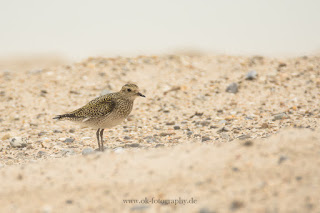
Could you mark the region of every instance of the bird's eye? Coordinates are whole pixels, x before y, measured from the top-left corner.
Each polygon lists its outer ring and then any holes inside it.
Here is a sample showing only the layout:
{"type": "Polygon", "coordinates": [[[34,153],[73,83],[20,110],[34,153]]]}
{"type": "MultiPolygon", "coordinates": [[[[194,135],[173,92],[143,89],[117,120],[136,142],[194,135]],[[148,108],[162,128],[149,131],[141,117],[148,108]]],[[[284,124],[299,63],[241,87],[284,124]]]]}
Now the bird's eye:
{"type": "Polygon", "coordinates": [[[127,89],[128,93],[129,92],[133,91],[131,89],[127,89]]]}

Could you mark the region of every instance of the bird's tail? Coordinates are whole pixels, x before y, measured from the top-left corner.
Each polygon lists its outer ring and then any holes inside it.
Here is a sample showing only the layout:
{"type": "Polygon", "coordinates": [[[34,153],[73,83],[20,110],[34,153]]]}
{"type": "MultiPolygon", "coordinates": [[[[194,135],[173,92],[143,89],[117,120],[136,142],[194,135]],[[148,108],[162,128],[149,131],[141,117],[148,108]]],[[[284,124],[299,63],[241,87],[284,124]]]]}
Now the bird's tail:
{"type": "Polygon", "coordinates": [[[60,120],[68,120],[76,117],[75,116],[74,114],[64,114],[62,115],[58,115],[53,118],[53,119],[60,120]]]}

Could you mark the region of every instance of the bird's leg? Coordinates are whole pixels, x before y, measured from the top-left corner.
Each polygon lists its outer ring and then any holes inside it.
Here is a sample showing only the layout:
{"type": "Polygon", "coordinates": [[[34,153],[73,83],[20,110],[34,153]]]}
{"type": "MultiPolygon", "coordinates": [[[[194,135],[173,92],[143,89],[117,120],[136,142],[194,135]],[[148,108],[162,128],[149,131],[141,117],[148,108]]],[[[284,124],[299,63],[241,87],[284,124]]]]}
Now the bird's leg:
{"type": "Polygon", "coordinates": [[[103,139],[103,135],[104,129],[101,129],[100,134],[101,140],[100,138],[101,147],[101,151],[104,151],[104,148],[103,141],[104,143],[103,139]]]}
{"type": "Polygon", "coordinates": [[[100,146],[100,139],[99,135],[100,133],[100,129],[98,129],[96,133],[97,139],[99,150],[101,149],[100,146]]]}

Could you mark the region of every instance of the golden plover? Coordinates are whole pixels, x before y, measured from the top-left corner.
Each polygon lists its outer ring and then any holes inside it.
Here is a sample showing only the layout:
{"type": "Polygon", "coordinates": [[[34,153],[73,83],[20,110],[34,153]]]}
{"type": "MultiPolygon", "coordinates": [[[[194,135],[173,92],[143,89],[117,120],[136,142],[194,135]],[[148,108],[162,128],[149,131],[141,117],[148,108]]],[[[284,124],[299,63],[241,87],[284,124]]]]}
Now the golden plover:
{"type": "Polygon", "coordinates": [[[146,97],[140,93],[137,85],[133,84],[125,84],[119,92],[107,94],[94,99],[88,103],[84,106],[72,112],[61,115],[54,117],[54,119],[61,120],[68,120],[76,122],[97,129],[96,136],[97,136],[98,146],[100,151],[104,151],[103,140],[103,132],[105,128],[111,128],[121,123],[131,112],[133,107],[133,102],[137,96],[146,97]]]}

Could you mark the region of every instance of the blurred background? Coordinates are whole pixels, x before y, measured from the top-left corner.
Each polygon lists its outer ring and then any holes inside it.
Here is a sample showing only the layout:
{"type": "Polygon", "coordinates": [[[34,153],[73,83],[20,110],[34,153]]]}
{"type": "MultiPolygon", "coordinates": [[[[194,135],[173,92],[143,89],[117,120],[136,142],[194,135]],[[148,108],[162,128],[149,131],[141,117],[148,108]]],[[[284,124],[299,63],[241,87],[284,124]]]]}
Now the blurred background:
{"type": "Polygon", "coordinates": [[[117,1],[97,0],[86,1],[72,0],[44,0],[10,1],[0,0],[0,24],[1,28],[0,39],[0,58],[21,56],[58,55],[71,60],[80,60],[90,56],[108,56],[171,53],[185,51],[196,51],[222,54],[257,54],[269,56],[291,56],[320,53],[320,0],[228,0],[224,1],[206,0],[163,0],[159,1],[145,0],[121,0],[117,1]]]}

